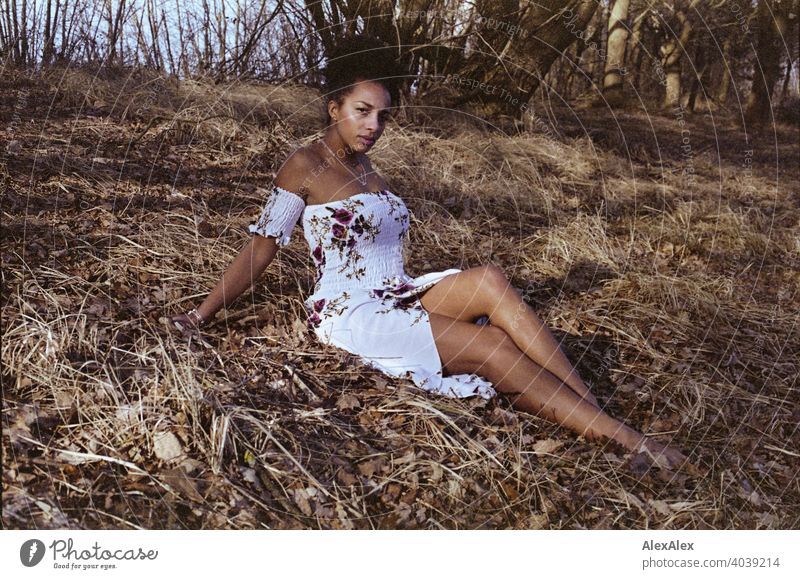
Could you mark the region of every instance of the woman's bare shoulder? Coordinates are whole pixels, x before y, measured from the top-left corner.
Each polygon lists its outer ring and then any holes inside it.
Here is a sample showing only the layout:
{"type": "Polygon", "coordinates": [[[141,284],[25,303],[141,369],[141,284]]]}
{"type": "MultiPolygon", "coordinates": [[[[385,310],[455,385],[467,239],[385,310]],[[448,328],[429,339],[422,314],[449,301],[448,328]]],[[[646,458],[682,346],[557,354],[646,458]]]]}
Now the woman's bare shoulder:
{"type": "Polygon", "coordinates": [[[276,174],[273,181],[275,185],[292,192],[302,197],[308,204],[310,192],[310,179],[319,163],[318,155],[308,147],[299,147],[290,154],[283,163],[276,174]]]}

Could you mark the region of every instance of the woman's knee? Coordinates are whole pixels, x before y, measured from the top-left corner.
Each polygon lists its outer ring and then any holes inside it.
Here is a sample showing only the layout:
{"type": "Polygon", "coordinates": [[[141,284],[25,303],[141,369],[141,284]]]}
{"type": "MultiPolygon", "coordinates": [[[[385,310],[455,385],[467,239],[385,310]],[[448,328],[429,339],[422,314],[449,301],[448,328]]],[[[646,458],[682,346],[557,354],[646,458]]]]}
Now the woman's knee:
{"type": "Polygon", "coordinates": [[[489,264],[474,268],[475,282],[479,293],[486,297],[487,307],[493,307],[497,301],[509,288],[509,282],[503,270],[499,267],[493,264],[489,264]]]}
{"type": "Polygon", "coordinates": [[[507,278],[502,268],[492,263],[489,263],[479,267],[473,268],[479,279],[481,284],[492,286],[503,286],[508,284],[507,278]]]}
{"type": "Polygon", "coordinates": [[[518,361],[520,357],[525,355],[519,349],[506,331],[496,326],[485,326],[480,330],[485,336],[481,358],[482,364],[481,369],[486,372],[494,374],[498,371],[506,371],[518,361]]]}
{"type": "Polygon", "coordinates": [[[522,354],[506,331],[499,327],[490,325],[482,326],[459,321],[435,314],[430,314],[432,329],[441,361],[448,373],[476,372],[482,375],[492,373],[511,364],[522,354]]]}

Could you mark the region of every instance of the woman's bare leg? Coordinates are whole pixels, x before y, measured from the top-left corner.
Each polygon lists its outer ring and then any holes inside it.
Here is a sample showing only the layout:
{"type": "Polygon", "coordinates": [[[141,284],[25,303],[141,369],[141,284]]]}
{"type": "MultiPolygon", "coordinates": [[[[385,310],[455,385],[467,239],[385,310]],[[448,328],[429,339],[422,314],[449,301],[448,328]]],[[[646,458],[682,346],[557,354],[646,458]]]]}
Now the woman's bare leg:
{"type": "Polygon", "coordinates": [[[443,366],[453,374],[475,372],[490,380],[498,391],[508,396],[515,408],[556,422],[591,440],[612,439],[631,451],[639,451],[644,443],[660,465],[670,467],[686,459],[680,452],[645,438],[643,434],[615,419],[579,395],[550,372],[529,358],[502,329],[494,327],[481,327],[433,313],[429,313],[433,335],[443,366]]]}
{"type": "Polygon", "coordinates": [[[483,315],[488,315],[491,324],[504,330],[517,346],[532,361],[562,381],[580,396],[596,406],[597,401],[559,346],[558,342],[537,314],[525,303],[520,295],[510,284],[501,269],[490,265],[472,269],[446,277],[424,293],[420,301],[427,311],[464,321],[471,321],[483,315]]]}

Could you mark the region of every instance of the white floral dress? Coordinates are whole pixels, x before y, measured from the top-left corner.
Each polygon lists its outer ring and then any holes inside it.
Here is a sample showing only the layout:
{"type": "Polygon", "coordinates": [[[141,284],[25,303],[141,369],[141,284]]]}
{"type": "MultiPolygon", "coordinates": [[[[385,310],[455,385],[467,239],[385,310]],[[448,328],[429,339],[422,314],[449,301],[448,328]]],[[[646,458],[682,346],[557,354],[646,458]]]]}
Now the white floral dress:
{"type": "Polygon", "coordinates": [[[480,396],[489,399],[496,393],[491,383],[474,374],[443,376],[442,365],[434,340],[427,311],[421,305],[418,294],[459,269],[450,269],[412,278],[405,273],[403,265],[403,244],[409,228],[409,214],[404,201],[388,190],[364,192],[345,199],[307,206],[300,196],[273,184],[259,220],[248,228],[251,233],[275,237],[279,246],[288,245],[294,227],[302,215],[304,234],[317,270],[317,277],[313,292],[304,303],[308,314],[308,323],[319,340],[357,355],[367,364],[392,376],[409,378],[421,389],[453,397],[480,396]]]}

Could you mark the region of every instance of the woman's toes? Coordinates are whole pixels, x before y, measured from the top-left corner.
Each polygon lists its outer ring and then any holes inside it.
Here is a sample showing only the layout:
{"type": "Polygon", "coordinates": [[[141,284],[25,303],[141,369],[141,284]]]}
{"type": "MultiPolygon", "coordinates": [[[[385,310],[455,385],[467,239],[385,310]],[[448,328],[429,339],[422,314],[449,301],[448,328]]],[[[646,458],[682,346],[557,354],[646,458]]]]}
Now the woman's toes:
{"type": "Polygon", "coordinates": [[[640,446],[640,452],[644,453],[652,460],[654,464],[660,468],[671,470],[681,465],[687,461],[687,457],[677,449],[659,443],[653,440],[648,439],[640,446]]]}

